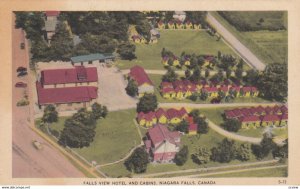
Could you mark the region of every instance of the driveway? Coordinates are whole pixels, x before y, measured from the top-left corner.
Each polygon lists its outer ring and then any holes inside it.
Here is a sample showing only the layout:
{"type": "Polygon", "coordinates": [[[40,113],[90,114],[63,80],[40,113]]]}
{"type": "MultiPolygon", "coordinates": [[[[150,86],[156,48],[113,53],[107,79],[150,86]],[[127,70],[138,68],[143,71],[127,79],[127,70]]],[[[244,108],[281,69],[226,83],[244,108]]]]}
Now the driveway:
{"type": "Polygon", "coordinates": [[[253,67],[260,71],[264,70],[265,66],[265,64],[260,60],[244,45],[230,32],[214,17],[209,13],[208,12],[207,19],[207,20],[228,43],[239,53],[242,58],[246,60],[246,62],[250,64],[253,67]]]}
{"type": "Polygon", "coordinates": [[[125,79],[124,80],[124,75],[115,67],[111,67],[109,68],[104,66],[98,65],[97,66],[99,80],[98,93],[98,102],[103,105],[107,106],[108,110],[111,111],[115,111],[125,109],[136,108],[137,99],[135,99],[131,97],[126,93],[125,89],[127,85],[127,83],[125,79]]]}

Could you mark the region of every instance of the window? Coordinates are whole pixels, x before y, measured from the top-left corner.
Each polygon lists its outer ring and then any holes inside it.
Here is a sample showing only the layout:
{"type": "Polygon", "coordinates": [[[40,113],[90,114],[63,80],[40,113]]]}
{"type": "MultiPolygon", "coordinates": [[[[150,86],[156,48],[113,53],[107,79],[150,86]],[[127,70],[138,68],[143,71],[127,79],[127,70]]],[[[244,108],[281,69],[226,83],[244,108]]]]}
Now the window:
{"type": "Polygon", "coordinates": [[[88,61],[88,64],[92,64],[92,61],[88,61]]]}

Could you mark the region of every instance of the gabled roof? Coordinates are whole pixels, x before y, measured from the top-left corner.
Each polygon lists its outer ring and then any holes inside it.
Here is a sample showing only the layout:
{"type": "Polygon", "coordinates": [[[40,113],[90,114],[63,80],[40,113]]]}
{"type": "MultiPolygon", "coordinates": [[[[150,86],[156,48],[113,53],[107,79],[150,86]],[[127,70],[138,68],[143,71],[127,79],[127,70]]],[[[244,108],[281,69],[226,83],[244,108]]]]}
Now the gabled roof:
{"type": "Polygon", "coordinates": [[[197,124],[193,123],[189,125],[189,131],[197,131],[197,124]]]}
{"type": "Polygon", "coordinates": [[[99,60],[113,59],[116,57],[113,54],[109,53],[94,53],[96,54],[91,54],[78,56],[72,57],[71,58],[72,63],[76,63],[92,61],[99,60]]]}
{"type": "Polygon", "coordinates": [[[38,97],[38,101],[40,105],[54,103],[64,103],[83,102],[87,102],[97,98],[97,87],[86,86],[82,87],[77,87],[57,88],[42,88],[41,84],[38,82],[36,82],[37,91],[38,97]]]}
{"type": "Polygon", "coordinates": [[[284,105],[282,107],[281,105],[281,109],[280,107],[282,113],[288,113],[288,108],[284,105]]]}
{"type": "Polygon", "coordinates": [[[281,115],[281,120],[288,120],[288,115],[289,114],[285,113],[281,115]]]}
{"type": "Polygon", "coordinates": [[[175,91],[173,88],[169,87],[164,87],[162,90],[162,92],[163,94],[172,92],[176,92],[175,91]]]}
{"type": "Polygon", "coordinates": [[[233,111],[231,110],[226,110],[224,111],[226,118],[232,118],[236,117],[233,111]]]}
{"type": "Polygon", "coordinates": [[[163,88],[165,88],[170,87],[168,88],[173,87],[172,83],[170,82],[161,82],[160,86],[163,88]]]}
{"type": "Polygon", "coordinates": [[[180,133],[177,131],[172,131],[174,132],[169,131],[167,127],[161,124],[158,124],[148,130],[148,135],[153,145],[156,145],[161,143],[165,141],[168,141],[173,144],[176,144],[175,140],[179,138],[180,138],[180,133]]]}
{"type": "Polygon", "coordinates": [[[279,121],[280,120],[278,116],[276,115],[265,115],[264,117],[263,115],[262,121],[279,121]]]}
{"type": "Polygon", "coordinates": [[[45,70],[41,71],[41,82],[43,85],[64,84],[71,83],[92,82],[97,82],[98,80],[98,76],[96,67],[90,67],[86,68],[82,66],[75,66],[75,68],[63,69],[57,69],[45,70]]]}
{"type": "Polygon", "coordinates": [[[163,116],[167,117],[167,113],[165,112],[166,111],[161,108],[160,108],[156,111],[155,115],[156,113],[156,117],[159,119],[162,115],[163,116]]]}
{"type": "Polygon", "coordinates": [[[239,118],[240,122],[253,122],[260,121],[260,120],[259,116],[252,115],[241,117],[239,118]]]}
{"type": "Polygon", "coordinates": [[[139,66],[135,66],[131,68],[130,69],[129,76],[131,77],[137,82],[138,86],[140,86],[146,83],[151,84],[149,85],[153,85],[152,81],[150,79],[143,68],[139,66]]]}
{"type": "Polygon", "coordinates": [[[155,117],[156,119],[155,112],[151,112],[153,111],[147,113],[141,112],[139,113],[137,118],[139,122],[140,121],[144,119],[147,121],[152,121],[155,117]]]}
{"type": "Polygon", "coordinates": [[[216,87],[205,87],[201,90],[203,90],[207,92],[218,92],[218,88],[216,87]]]}

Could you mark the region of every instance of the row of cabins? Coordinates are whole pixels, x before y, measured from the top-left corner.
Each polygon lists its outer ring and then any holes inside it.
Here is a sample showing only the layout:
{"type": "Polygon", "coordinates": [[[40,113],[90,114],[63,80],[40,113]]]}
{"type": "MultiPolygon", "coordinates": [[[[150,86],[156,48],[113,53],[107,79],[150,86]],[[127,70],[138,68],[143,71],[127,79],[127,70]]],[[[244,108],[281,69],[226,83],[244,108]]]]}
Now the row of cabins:
{"type": "Polygon", "coordinates": [[[115,59],[116,58],[113,54],[109,53],[95,53],[93,54],[83,55],[71,57],[70,59],[73,66],[83,66],[92,65],[92,64],[96,65],[100,63],[112,63],[115,59]]]}
{"type": "MultiPolygon", "coordinates": [[[[175,56],[166,56],[162,57],[162,61],[161,61],[164,66],[174,66],[174,67],[183,65],[187,66],[191,66],[190,57],[186,56],[182,58],[180,58],[174,55],[175,56]],[[171,64],[170,62],[171,60],[171,64]],[[183,63],[180,63],[181,62],[183,63]]],[[[203,67],[210,66],[212,67],[212,63],[214,59],[214,56],[212,55],[204,55],[204,62],[203,67]]]]}
{"type": "Polygon", "coordinates": [[[167,22],[165,22],[161,20],[157,23],[158,29],[201,29],[201,24],[197,23],[192,23],[191,21],[187,21],[183,22],[179,20],[171,20],[167,22]]]}
{"type": "Polygon", "coordinates": [[[162,96],[167,99],[176,99],[180,100],[185,99],[191,96],[192,94],[197,93],[207,93],[207,97],[210,98],[217,98],[219,95],[221,90],[224,94],[226,96],[230,94],[234,96],[235,97],[254,97],[258,96],[259,92],[256,87],[248,86],[239,86],[228,84],[230,83],[224,84],[213,84],[209,83],[205,80],[204,80],[197,82],[193,82],[189,80],[177,80],[173,82],[162,82],[160,86],[160,91],[162,96]]]}
{"type": "Polygon", "coordinates": [[[160,38],[160,34],[158,30],[153,28],[153,29],[150,30],[150,40],[148,41],[141,35],[136,33],[131,36],[131,40],[135,43],[141,44],[145,44],[148,43],[153,44],[157,43],[159,38],[160,38]]]}
{"type": "Polygon", "coordinates": [[[288,120],[288,108],[284,105],[280,106],[276,105],[272,107],[269,106],[263,107],[262,106],[246,108],[238,108],[230,110],[225,110],[224,113],[226,119],[238,119],[242,124],[242,128],[246,129],[247,128],[257,128],[263,126],[263,127],[272,126],[278,126],[276,127],[283,126],[287,126],[288,120]]]}
{"type": "Polygon", "coordinates": [[[182,108],[178,110],[173,108],[172,108],[165,110],[161,108],[157,109],[154,113],[153,111],[146,113],[142,112],[138,113],[137,117],[137,121],[140,126],[149,127],[147,128],[152,127],[156,125],[157,124],[177,124],[181,122],[181,121],[185,119],[189,124],[189,134],[192,135],[197,133],[197,126],[194,122],[192,117],[188,116],[188,113],[186,109],[182,107],[182,108]]]}
{"type": "Polygon", "coordinates": [[[135,66],[131,68],[130,67],[130,71],[128,75],[128,79],[131,79],[135,81],[138,87],[138,96],[141,97],[145,95],[143,94],[153,94],[154,92],[154,87],[153,83],[148,76],[145,71],[141,66],[135,66]]]}
{"type": "Polygon", "coordinates": [[[98,80],[97,69],[94,67],[75,66],[74,68],[64,69],[60,69],[42,70],[40,73],[36,82],[36,86],[38,101],[38,107],[43,110],[47,105],[52,104],[55,106],[58,111],[75,110],[82,108],[86,108],[91,106],[97,100],[98,94],[98,80]]]}

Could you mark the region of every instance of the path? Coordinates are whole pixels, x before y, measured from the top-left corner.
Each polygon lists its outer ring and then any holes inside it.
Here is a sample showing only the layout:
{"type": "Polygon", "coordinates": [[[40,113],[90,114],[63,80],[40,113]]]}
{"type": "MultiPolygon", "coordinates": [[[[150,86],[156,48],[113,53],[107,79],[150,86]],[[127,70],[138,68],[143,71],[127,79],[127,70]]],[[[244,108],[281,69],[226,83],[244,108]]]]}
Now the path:
{"type": "Polygon", "coordinates": [[[287,165],[279,165],[275,166],[270,166],[260,167],[248,168],[236,170],[224,171],[215,172],[211,173],[206,173],[190,175],[186,176],[178,177],[171,177],[174,178],[199,178],[199,177],[215,175],[224,174],[236,173],[252,171],[260,170],[271,169],[287,167],[287,165]]]}
{"type": "Polygon", "coordinates": [[[255,68],[260,71],[264,70],[265,66],[265,64],[260,60],[244,45],[230,32],[214,17],[213,17],[211,13],[208,12],[207,16],[207,20],[228,43],[239,53],[242,58],[246,60],[247,64],[248,63],[255,68]]]}
{"type": "Polygon", "coordinates": [[[139,178],[145,178],[161,176],[169,175],[174,174],[183,173],[187,173],[212,171],[221,169],[245,167],[251,166],[255,166],[267,164],[277,163],[279,161],[277,160],[269,160],[267,161],[255,162],[238,164],[234,165],[228,165],[212,167],[203,168],[189,169],[185,170],[171,171],[157,173],[147,174],[135,175],[132,177],[139,178]]]}
{"type": "Polygon", "coordinates": [[[259,144],[261,142],[261,138],[250,137],[239,135],[235,133],[224,130],[223,128],[219,126],[207,119],[208,125],[209,127],[215,131],[223,136],[224,136],[231,139],[240,141],[245,142],[247,142],[255,144],[259,144]]]}

